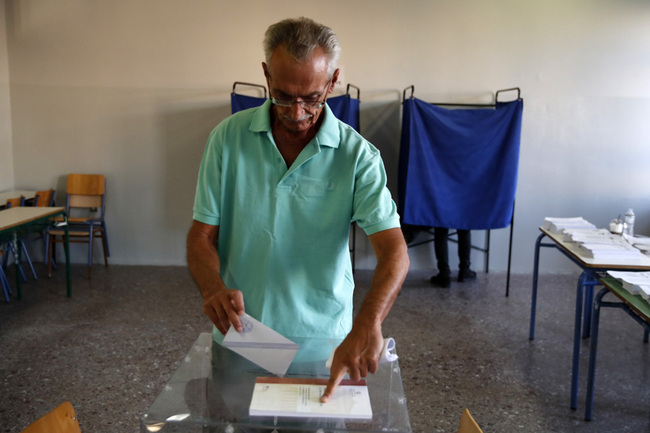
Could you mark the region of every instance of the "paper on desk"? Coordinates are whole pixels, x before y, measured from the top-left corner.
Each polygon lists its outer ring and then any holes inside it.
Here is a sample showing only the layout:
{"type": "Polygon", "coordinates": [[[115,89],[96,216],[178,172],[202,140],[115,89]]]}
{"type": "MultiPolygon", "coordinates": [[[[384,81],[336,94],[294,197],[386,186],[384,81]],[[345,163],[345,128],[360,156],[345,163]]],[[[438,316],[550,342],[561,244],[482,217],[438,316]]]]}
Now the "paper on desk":
{"type": "Polygon", "coordinates": [[[224,346],[245,357],[259,366],[278,376],[283,376],[286,372],[293,360],[300,346],[248,315],[244,314],[240,318],[243,328],[243,332],[237,332],[232,325],[226,334],[222,343],[224,346]]]}
{"type": "MultiPolygon", "coordinates": [[[[397,361],[398,357],[395,351],[395,342],[393,338],[385,338],[381,356],[379,360],[380,363],[385,362],[390,362],[397,361]]],[[[334,348],[331,353],[329,358],[326,362],[326,368],[330,369],[333,361],[334,355],[336,348],[334,348]]]]}

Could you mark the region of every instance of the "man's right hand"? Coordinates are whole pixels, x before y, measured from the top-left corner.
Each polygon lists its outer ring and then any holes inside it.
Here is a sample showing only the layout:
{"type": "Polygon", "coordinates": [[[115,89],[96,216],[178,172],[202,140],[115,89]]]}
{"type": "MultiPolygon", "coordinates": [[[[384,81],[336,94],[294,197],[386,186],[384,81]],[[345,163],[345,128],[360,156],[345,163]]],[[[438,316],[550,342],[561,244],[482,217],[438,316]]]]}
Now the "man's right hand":
{"type": "Polygon", "coordinates": [[[233,289],[227,289],[225,290],[220,290],[205,300],[203,308],[203,312],[207,315],[220,332],[225,335],[232,324],[238,332],[242,332],[242,324],[239,317],[245,313],[243,295],[241,291],[233,289]]]}

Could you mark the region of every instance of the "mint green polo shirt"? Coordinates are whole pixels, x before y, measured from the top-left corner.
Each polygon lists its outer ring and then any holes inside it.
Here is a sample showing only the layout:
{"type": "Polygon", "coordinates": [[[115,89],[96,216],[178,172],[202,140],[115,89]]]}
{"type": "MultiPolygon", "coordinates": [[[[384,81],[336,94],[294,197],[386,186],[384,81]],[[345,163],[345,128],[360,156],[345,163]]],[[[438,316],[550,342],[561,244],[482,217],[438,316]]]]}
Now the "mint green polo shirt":
{"type": "Polygon", "coordinates": [[[324,107],[324,119],[316,136],[304,149],[289,169],[276,146],[272,135],[270,115],[271,104],[268,100],[260,107],[242,111],[224,120],[210,134],[199,171],[193,218],[205,224],[220,226],[218,248],[221,265],[221,276],[226,286],[243,292],[246,313],[288,337],[344,338],[351,329],[353,317],[352,297],[354,286],[348,243],[351,222],[356,222],[368,235],[399,226],[399,216],[386,184],[385,170],[378,150],[349,126],[336,118],[328,106],[324,107]]]}

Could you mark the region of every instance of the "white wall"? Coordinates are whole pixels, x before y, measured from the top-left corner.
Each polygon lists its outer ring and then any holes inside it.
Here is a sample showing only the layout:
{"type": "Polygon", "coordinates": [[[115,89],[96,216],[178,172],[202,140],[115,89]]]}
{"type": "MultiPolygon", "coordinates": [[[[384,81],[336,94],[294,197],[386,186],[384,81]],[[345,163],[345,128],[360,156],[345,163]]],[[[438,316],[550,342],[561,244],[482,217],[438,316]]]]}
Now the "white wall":
{"type": "Polygon", "coordinates": [[[6,32],[5,7],[3,2],[0,2],[0,191],[11,190],[14,186],[13,163],[13,156],[11,134],[11,121],[10,100],[8,59],[6,32]]]}
{"type": "MultiPolygon", "coordinates": [[[[101,2],[89,0],[6,0],[8,60],[10,74],[13,166],[16,188],[56,187],[63,198],[65,175],[70,172],[96,172],[108,175],[108,216],[113,264],[184,264],[184,236],[190,224],[196,172],[207,135],[214,125],[229,114],[229,96],[234,80],[263,83],[261,42],[266,26],[284,17],[305,15],[331,26],[338,34],[344,50],[341,59],[344,81],[361,87],[362,131],[383,153],[392,188],[396,192],[402,89],[415,84],[415,97],[429,101],[490,102],[495,90],[519,86],[525,101],[514,239],[513,271],[531,271],[533,244],[544,216],[582,216],[601,226],[631,206],[637,213],[637,231],[650,234],[650,145],[650,3],[642,0],[601,1],[565,0],[533,1],[433,0],[365,0],[324,2],[213,0],[116,0],[101,2]]],[[[504,270],[509,230],[497,230],[492,235],[491,270],[504,270]]],[[[432,267],[431,245],[410,249],[413,269],[432,267]]],[[[545,268],[575,269],[565,259],[548,254],[542,259],[545,268]]],[[[357,266],[368,267],[374,263],[366,242],[360,240],[357,266]]],[[[474,255],[475,266],[481,269],[482,255],[474,255]]],[[[0,152],[8,152],[0,140],[0,152]]]]}

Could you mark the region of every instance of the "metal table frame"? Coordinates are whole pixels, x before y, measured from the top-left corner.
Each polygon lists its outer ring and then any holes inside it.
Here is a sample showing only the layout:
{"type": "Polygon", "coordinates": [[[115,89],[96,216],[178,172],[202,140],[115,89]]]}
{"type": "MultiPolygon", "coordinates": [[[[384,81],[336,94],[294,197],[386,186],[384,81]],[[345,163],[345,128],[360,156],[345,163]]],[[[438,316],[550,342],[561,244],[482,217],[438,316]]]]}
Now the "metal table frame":
{"type": "Polygon", "coordinates": [[[585,420],[591,421],[593,417],[593,406],[595,374],[599,329],[600,311],[602,307],[611,308],[617,308],[622,310],[643,327],[645,331],[643,340],[647,344],[650,331],[650,304],[643,300],[638,296],[631,295],[624,290],[621,283],[617,280],[613,278],[602,278],[601,283],[605,287],[596,295],[593,306],[592,327],[592,334],[590,344],[590,350],[585,415],[585,420]],[[610,292],[614,294],[621,302],[613,302],[603,301],[603,297],[610,292]]]}

